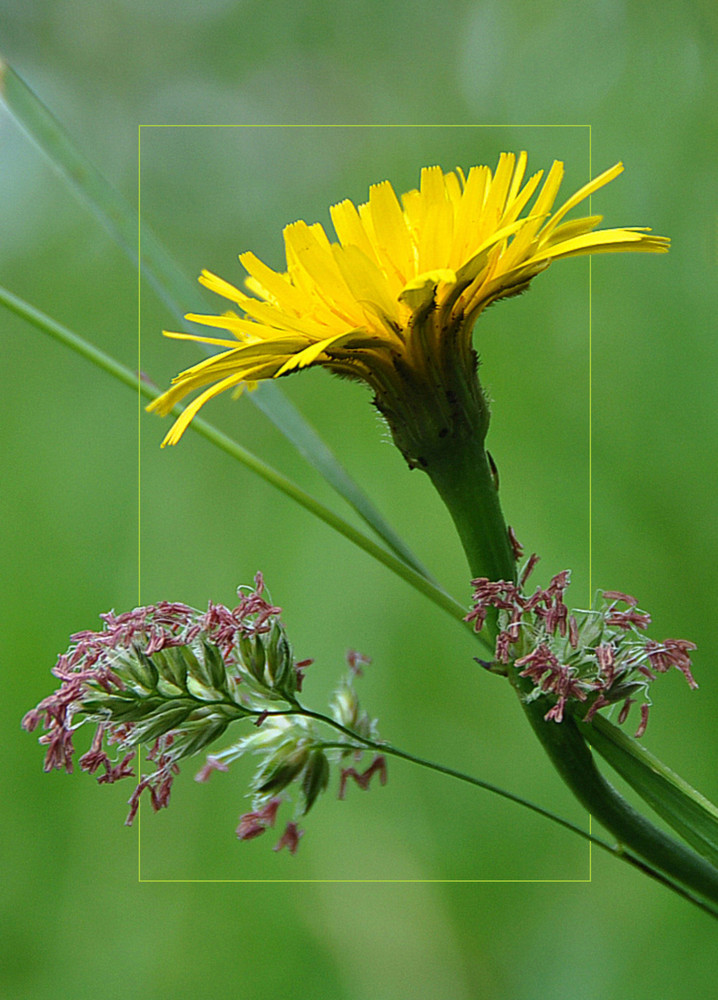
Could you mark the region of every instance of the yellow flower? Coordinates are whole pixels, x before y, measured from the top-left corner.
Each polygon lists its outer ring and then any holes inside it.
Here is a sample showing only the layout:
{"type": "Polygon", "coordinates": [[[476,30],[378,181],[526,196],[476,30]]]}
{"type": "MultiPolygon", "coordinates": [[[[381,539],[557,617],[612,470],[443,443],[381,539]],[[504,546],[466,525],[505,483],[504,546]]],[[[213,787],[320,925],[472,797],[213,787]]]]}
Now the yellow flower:
{"type": "Polygon", "coordinates": [[[447,371],[473,377],[477,365],[470,338],[477,315],[491,302],[520,291],[556,258],[613,251],[666,252],[670,241],[643,228],[594,229],[603,219],[599,215],[564,221],[569,211],[623,171],[620,162],[581,188],[556,211],[552,211],[564,171],[562,163],[555,160],[540,188],[543,170],[523,182],[527,158],[523,151],[519,156],[503,152],[494,173],[485,166],[445,173],[437,166],[422,169],[420,187],[397,198],[388,180],[370,187],[368,202],[357,207],[348,199],[329,209],[339,243],[331,243],[322,226],[298,221],[284,228],[287,273],[274,272],[249,251],[239,257],[249,275],[246,293],[206,270],[199,282],[237,305],[243,314],[187,315],[188,320],[227,331],[230,339],[166,332],[169,337],[200,341],[224,349],[177,375],[172,387],[147,408],[164,415],[191,391],[209,386],[188,405],[162,443],[175,444],[203,404],[225,390],[316,365],[369,383],[384,414],[394,412],[393,401],[408,381],[423,388],[440,383],[447,371]]]}

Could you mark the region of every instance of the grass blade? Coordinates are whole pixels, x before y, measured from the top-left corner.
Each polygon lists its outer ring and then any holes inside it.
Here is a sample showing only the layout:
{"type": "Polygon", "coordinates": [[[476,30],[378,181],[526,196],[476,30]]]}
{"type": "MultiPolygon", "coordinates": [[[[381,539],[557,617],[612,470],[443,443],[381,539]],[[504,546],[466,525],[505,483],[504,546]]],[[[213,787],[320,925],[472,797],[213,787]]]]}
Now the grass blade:
{"type": "MultiPolygon", "coordinates": [[[[189,427],[297,502],[395,573],[456,619],[462,622],[467,610],[454,598],[385,548],[309,494],[283,474],[205,421],[196,418],[189,427]]],[[[149,400],[157,398],[161,391],[138,378],[137,374],[66,327],[0,286],[0,303],[19,316],[64,345],[68,347],[149,400]]]]}
{"type": "Polygon", "coordinates": [[[678,833],[699,853],[714,865],[718,867],[718,808],[667,767],[644,747],[602,716],[596,714],[590,724],[581,726],[581,732],[585,739],[624,780],[678,833]]]}
{"type": "MultiPolygon", "coordinates": [[[[48,109],[10,66],[0,56],[0,95],[13,116],[103,225],[136,267],[138,263],[138,244],[142,246],[139,263],[143,276],[179,320],[189,311],[201,311],[202,293],[199,285],[184,274],[148,226],[142,224],[140,241],[138,237],[138,212],[102,175],[77,147],[48,109]]],[[[357,483],[353,480],[317,433],[287,399],[275,383],[247,396],[297,449],[305,459],[362,518],[396,555],[428,580],[431,576],[388,524],[357,483]]]]}
{"type": "Polygon", "coordinates": [[[306,421],[302,419],[296,409],[274,382],[264,382],[252,395],[257,406],[276,425],[295,447],[324,477],[334,488],[377,533],[392,550],[409,565],[428,580],[434,579],[374,507],[362,491],[357,489],[356,485],[323,441],[306,421]]]}
{"type": "MultiPolygon", "coordinates": [[[[0,56],[0,97],[19,125],[47,157],[53,167],[68,183],[101,223],[135,266],[138,262],[138,212],[104,177],[75,144],[49,110],[11,67],[0,56]]],[[[149,233],[142,233],[142,268],[144,276],[176,316],[180,316],[202,300],[199,287],[182,273],[161,244],[149,233]]]]}

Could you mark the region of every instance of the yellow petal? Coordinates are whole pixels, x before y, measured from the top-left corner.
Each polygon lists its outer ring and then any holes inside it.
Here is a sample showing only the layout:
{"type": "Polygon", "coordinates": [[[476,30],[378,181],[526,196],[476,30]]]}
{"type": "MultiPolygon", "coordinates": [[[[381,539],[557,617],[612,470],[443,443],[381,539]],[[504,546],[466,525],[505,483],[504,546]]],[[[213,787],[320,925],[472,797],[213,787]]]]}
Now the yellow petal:
{"type": "Polygon", "coordinates": [[[382,263],[395,273],[403,285],[413,272],[414,262],[413,247],[403,212],[392,187],[388,180],[370,187],[370,209],[376,243],[382,263]]]}
{"type": "Polygon", "coordinates": [[[575,237],[591,231],[603,220],[603,216],[598,215],[569,221],[558,226],[551,233],[548,239],[544,239],[544,235],[542,231],[539,240],[538,246],[552,246],[558,243],[566,241],[575,237]]]}
{"type": "Polygon", "coordinates": [[[421,195],[424,211],[418,238],[418,256],[417,267],[420,274],[440,267],[448,261],[453,237],[454,209],[447,196],[443,172],[439,167],[423,168],[421,175],[421,195]]]}
{"type": "Polygon", "coordinates": [[[532,214],[539,215],[550,212],[558,192],[562,180],[564,175],[564,164],[560,161],[554,161],[550,169],[540,193],[534,206],[532,214]]]}
{"type": "Polygon", "coordinates": [[[210,290],[230,300],[241,304],[246,300],[247,296],[233,285],[207,270],[202,270],[198,280],[199,282],[210,290]]]}
{"type": "Polygon", "coordinates": [[[282,310],[287,310],[299,313],[307,308],[306,297],[294,287],[285,275],[275,272],[249,251],[239,255],[239,260],[247,271],[275,300],[282,310]]]}
{"type": "Polygon", "coordinates": [[[541,250],[529,261],[543,259],[556,259],[569,256],[605,252],[635,251],[654,252],[668,252],[670,240],[663,237],[646,235],[647,230],[631,229],[610,229],[586,234],[541,250]]]}
{"type": "Polygon", "coordinates": [[[299,368],[303,368],[312,364],[319,356],[323,352],[332,346],[337,346],[363,332],[364,331],[351,331],[330,337],[319,343],[312,345],[299,353],[288,359],[276,373],[279,376],[289,371],[299,368]]]}
{"type": "Polygon", "coordinates": [[[335,246],[333,250],[336,263],[353,295],[359,303],[370,303],[391,322],[398,322],[399,316],[396,300],[390,296],[385,276],[373,260],[368,258],[357,246],[350,245],[341,247],[335,246]]]}
{"type": "Polygon", "coordinates": [[[355,307],[356,303],[335,261],[330,245],[326,239],[322,240],[317,231],[313,231],[304,224],[297,223],[285,229],[285,238],[291,246],[299,265],[314,284],[315,292],[325,302],[340,309],[346,320],[351,323],[360,318],[355,307]]]}
{"type": "Polygon", "coordinates": [[[455,172],[448,172],[444,177],[447,196],[455,211],[461,200],[462,196],[462,187],[455,172]]]}
{"type": "Polygon", "coordinates": [[[445,269],[439,269],[418,275],[407,283],[400,296],[400,301],[405,302],[413,312],[421,310],[428,306],[434,298],[437,287],[440,283],[451,284],[456,284],[456,274],[453,270],[445,269]]]}
{"type": "Polygon", "coordinates": [[[306,322],[284,315],[267,303],[261,303],[256,300],[250,300],[247,308],[276,322],[283,322],[285,326],[284,330],[271,325],[240,317],[226,314],[217,316],[200,314],[186,314],[185,318],[189,321],[202,325],[225,329],[235,333],[242,341],[272,339],[286,332],[286,328],[294,330],[298,328],[299,332],[311,337],[311,332],[305,329],[306,322]]]}
{"type": "Polygon", "coordinates": [[[180,439],[190,423],[201,407],[210,399],[243,380],[241,376],[231,375],[208,389],[189,404],[175,422],[162,443],[162,447],[176,444],[180,439]]]}
{"type": "Polygon", "coordinates": [[[331,219],[340,242],[344,247],[353,246],[358,247],[366,257],[376,262],[374,251],[355,205],[348,199],[331,207],[330,212],[331,219]]]}
{"type": "Polygon", "coordinates": [[[527,163],[527,152],[521,151],[518,161],[514,170],[506,200],[506,209],[508,210],[516,198],[524,175],[527,163]]]}
{"type": "Polygon", "coordinates": [[[232,341],[185,333],[162,330],[163,335],[172,339],[195,341],[212,345],[226,347],[232,349],[237,346],[237,340],[232,341]]]}
{"type": "Polygon", "coordinates": [[[530,178],[524,187],[514,199],[509,203],[507,198],[507,207],[503,217],[502,222],[505,224],[515,221],[535,191],[543,175],[543,171],[540,170],[530,178]]]}
{"type": "Polygon", "coordinates": [[[593,179],[581,188],[560,207],[543,228],[540,239],[541,243],[552,232],[560,221],[570,210],[588,197],[594,192],[611,181],[623,171],[623,164],[619,162],[593,179]]]}
{"type": "Polygon", "coordinates": [[[486,167],[472,167],[466,177],[461,201],[455,213],[453,246],[448,263],[456,268],[462,265],[469,254],[473,254],[480,239],[480,222],[491,173],[486,167]]]}
{"type": "Polygon", "coordinates": [[[489,224],[497,224],[503,214],[510,183],[514,170],[515,158],[514,154],[501,153],[494,177],[490,186],[484,207],[484,214],[489,224]]]}

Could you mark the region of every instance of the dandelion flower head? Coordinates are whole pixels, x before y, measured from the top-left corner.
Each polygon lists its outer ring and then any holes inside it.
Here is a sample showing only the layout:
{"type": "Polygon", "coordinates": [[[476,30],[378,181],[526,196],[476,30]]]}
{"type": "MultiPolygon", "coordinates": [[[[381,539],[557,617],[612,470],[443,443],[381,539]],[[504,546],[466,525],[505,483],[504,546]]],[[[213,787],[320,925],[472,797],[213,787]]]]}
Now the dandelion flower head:
{"type": "Polygon", "coordinates": [[[337,374],[368,382],[378,400],[386,399],[403,379],[425,380],[445,365],[462,366],[473,374],[477,361],[471,343],[473,326],[480,312],[497,299],[518,293],[554,260],[580,255],[620,251],[666,252],[670,240],[637,227],[598,229],[602,215],[566,220],[570,211],[624,170],[620,162],[590,181],[554,211],[565,167],[556,160],[545,177],[541,170],[524,180],[528,156],[502,152],[494,172],[484,165],[445,173],[437,166],[422,168],[419,188],[397,197],[388,180],[371,186],[367,203],[356,206],[347,199],[329,209],[338,241],[332,243],[321,225],[296,221],[284,229],[287,272],[274,271],[249,251],[238,258],[248,273],[245,292],[206,270],[198,280],[240,309],[219,315],[187,314],[187,320],[226,331],[226,338],[167,331],[169,337],[199,341],[222,350],[177,375],[170,389],[147,407],[163,416],[195,389],[202,390],[179,416],[163,443],[176,444],[202,405],[224,391],[320,364],[337,374]]]}

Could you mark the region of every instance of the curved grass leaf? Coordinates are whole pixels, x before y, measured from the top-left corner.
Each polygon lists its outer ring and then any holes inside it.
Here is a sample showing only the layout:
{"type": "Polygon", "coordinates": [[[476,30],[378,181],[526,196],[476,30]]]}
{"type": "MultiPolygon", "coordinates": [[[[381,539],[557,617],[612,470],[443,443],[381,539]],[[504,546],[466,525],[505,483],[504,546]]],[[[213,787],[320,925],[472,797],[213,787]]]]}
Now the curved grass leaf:
{"type": "MultiPolygon", "coordinates": [[[[188,311],[201,310],[202,293],[198,285],[184,274],[162,244],[144,223],[139,231],[138,211],[111,185],[77,147],[48,109],[10,66],[0,56],[0,96],[15,119],[49,159],[53,166],[68,182],[134,264],[139,264],[142,274],[179,321],[188,311]]],[[[386,521],[356,482],[349,475],[318,434],[286,398],[278,386],[273,384],[247,396],[297,449],[304,458],[361,517],[395,554],[426,579],[431,579],[430,575],[386,521]]]]}
{"type": "Polygon", "coordinates": [[[624,780],[678,833],[699,853],[714,865],[718,867],[718,808],[667,767],[644,747],[600,715],[596,715],[590,724],[581,726],[581,732],[585,739],[624,780]]]}
{"type": "Polygon", "coordinates": [[[313,466],[375,531],[396,554],[427,579],[435,582],[427,571],[348,475],[328,447],[274,382],[266,382],[250,395],[255,404],[291,442],[302,456],[313,466]]]}
{"type": "MultiPolygon", "coordinates": [[[[462,622],[467,609],[449,594],[363,532],[309,494],[287,477],[207,422],[197,418],[190,424],[190,429],[202,436],[253,471],[375,558],[456,619],[462,622]]],[[[64,326],[0,286],[0,303],[16,314],[85,358],[135,391],[150,399],[157,398],[161,391],[140,380],[135,373],[64,326]]],[[[479,635],[479,641],[486,642],[485,638],[479,635]]]]}

